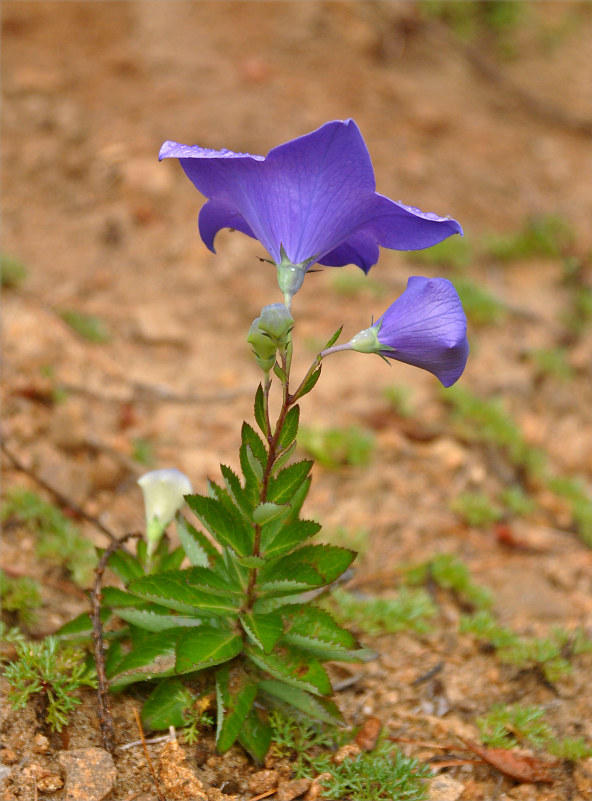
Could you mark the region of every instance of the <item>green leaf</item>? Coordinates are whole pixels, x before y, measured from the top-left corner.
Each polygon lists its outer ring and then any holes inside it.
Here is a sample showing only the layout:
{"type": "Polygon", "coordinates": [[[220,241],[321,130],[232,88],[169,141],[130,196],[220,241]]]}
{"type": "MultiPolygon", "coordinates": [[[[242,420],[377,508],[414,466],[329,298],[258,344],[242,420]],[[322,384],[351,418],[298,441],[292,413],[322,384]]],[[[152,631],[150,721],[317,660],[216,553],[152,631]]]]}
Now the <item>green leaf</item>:
{"type": "Polygon", "coordinates": [[[322,365],[319,366],[309,377],[306,381],[301,390],[298,392],[297,399],[299,399],[310,392],[314,388],[320,377],[322,365]]]}
{"type": "Polygon", "coordinates": [[[252,510],[259,501],[262,473],[261,467],[256,462],[256,471],[251,466],[251,460],[256,461],[249,446],[243,443],[239,450],[239,454],[241,469],[245,479],[244,491],[252,510]]]}
{"type": "Polygon", "coordinates": [[[210,557],[215,557],[218,553],[212,544],[203,533],[198,530],[181,516],[177,516],[176,521],[176,527],[180,542],[191,564],[195,566],[208,567],[210,557]]]}
{"type": "Polygon", "coordinates": [[[329,545],[307,545],[294,552],[270,561],[258,572],[257,585],[259,594],[267,597],[284,593],[299,592],[307,588],[320,587],[332,583],[350,566],[356,555],[354,551],[329,545]]]}
{"type": "Polygon", "coordinates": [[[246,457],[250,468],[252,472],[256,477],[258,482],[262,482],[264,473],[264,468],[254,454],[251,447],[248,443],[245,448],[246,457]]]}
{"type": "Polygon", "coordinates": [[[273,473],[277,473],[288,461],[291,457],[296,449],[297,444],[294,440],[291,445],[287,449],[283,450],[280,454],[275,460],[273,467],[273,473]]]}
{"type": "Polygon", "coordinates": [[[245,672],[241,666],[227,664],[216,672],[217,721],[216,746],[218,753],[223,754],[234,744],[241,731],[246,719],[252,708],[257,692],[257,685],[245,672]]]}
{"type": "Polygon", "coordinates": [[[240,620],[244,630],[253,643],[266,653],[270,652],[284,632],[284,628],[281,616],[277,613],[273,612],[266,614],[256,614],[251,611],[240,616],[240,620]]]}
{"type": "Polygon", "coordinates": [[[172,571],[162,574],[149,575],[133,581],[129,586],[130,592],[146,600],[183,613],[202,615],[209,613],[215,615],[221,615],[236,614],[240,604],[240,598],[216,594],[188,584],[188,577],[191,571],[206,568],[193,568],[185,571],[172,571]]]}
{"type": "MultiPolygon", "coordinates": [[[[91,634],[93,626],[91,618],[89,613],[82,613],[58,629],[55,636],[64,639],[78,639],[81,634],[87,637],[91,634]]],[[[100,611],[100,619],[103,624],[111,617],[112,613],[111,609],[102,608],[100,611]]]]}
{"type": "Polygon", "coordinates": [[[343,325],[341,325],[328,341],[322,350],[326,350],[334,345],[337,341],[343,329],[343,325]]]}
{"type": "Polygon", "coordinates": [[[202,626],[196,629],[184,629],[182,634],[177,643],[176,654],[176,670],[179,674],[202,669],[226,662],[238,655],[243,649],[243,641],[240,635],[228,629],[218,629],[208,626],[202,626]]]}
{"type": "Polygon", "coordinates": [[[162,572],[179,569],[186,555],[184,549],[181,547],[177,547],[172,551],[164,555],[158,562],[158,571],[162,572]]]}
{"type": "Polygon", "coordinates": [[[241,596],[243,592],[242,584],[232,580],[228,577],[227,572],[203,567],[193,567],[184,572],[187,576],[187,583],[193,586],[211,593],[224,596],[229,594],[241,596]]]}
{"type": "Polygon", "coordinates": [[[173,615],[167,611],[163,612],[157,612],[153,610],[135,609],[121,609],[117,611],[118,616],[125,621],[148,631],[155,632],[163,631],[172,628],[198,626],[204,623],[204,617],[183,616],[173,615]]]}
{"type": "Polygon", "coordinates": [[[288,504],[296,492],[306,479],[314,463],[308,459],[293,463],[281,471],[274,477],[270,478],[267,496],[269,500],[277,504],[288,504]]]}
{"type": "Polygon", "coordinates": [[[224,576],[231,584],[231,585],[244,593],[247,590],[249,582],[249,568],[241,564],[242,559],[249,559],[253,557],[237,557],[235,553],[230,549],[224,548],[222,552],[222,559],[216,565],[216,570],[219,574],[224,576]]]}
{"type": "Polygon", "coordinates": [[[300,409],[298,405],[291,407],[287,413],[278,440],[278,450],[283,451],[291,445],[297,436],[299,424],[300,409]]]}
{"type": "Polygon", "coordinates": [[[255,523],[259,525],[263,525],[284,516],[288,510],[287,510],[285,506],[281,506],[275,503],[265,502],[258,505],[253,511],[252,516],[255,523]]]}
{"type": "Polygon", "coordinates": [[[263,388],[261,384],[259,384],[255,397],[254,412],[255,419],[265,438],[269,436],[269,432],[267,420],[265,398],[263,388]]]}
{"type": "Polygon", "coordinates": [[[185,497],[188,504],[216,541],[232,548],[241,556],[245,556],[251,554],[254,534],[252,528],[234,505],[228,505],[216,498],[212,498],[201,495],[190,495],[185,497]]]}
{"type": "Polygon", "coordinates": [[[102,605],[110,607],[120,607],[143,606],[144,602],[143,600],[130,593],[115,587],[108,586],[101,589],[102,605]]]}
{"type": "Polygon", "coordinates": [[[323,666],[317,660],[306,655],[287,645],[279,645],[269,654],[249,643],[245,647],[245,656],[262,670],[289,685],[314,694],[327,696],[332,694],[332,687],[328,676],[323,666]]]}
{"type": "Polygon", "coordinates": [[[339,709],[335,703],[329,699],[316,697],[307,692],[287,685],[283,681],[263,680],[259,682],[259,689],[274,700],[279,701],[282,706],[291,706],[306,716],[315,718],[331,725],[343,725],[343,718],[339,709]]]}
{"type": "Polygon", "coordinates": [[[240,557],[236,559],[236,562],[241,565],[250,569],[257,569],[261,567],[266,563],[265,559],[261,557],[251,556],[245,557],[240,557]]]}
{"type": "Polygon", "coordinates": [[[279,379],[283,386],[287,381],[287,377],[285,372],[277,362],[276,362],[273,368],[274,373],[279,379]]]}
{"type": "Polygon", "coordinates": [[[261,546],[261,553],[268,557],[276,557],[284,553],[291,551],[299,545],[305,540],[317,534],[321,529],[321,525],[314,521],[308,520],[296,520],[285,524],[282,528],[274,530],[265,526],[262,531],[261,546]]]}
{"type": "Polygon", "coordinates": [[[186,701],[183,697],[185,688],[181,680],[177,678],[172,678],[160,682],[146,700],[142,709],[141,717],[145,728],[153,731],[168,730],[170,726],[178,728],[187,724],[186,714],[186,701]]]}
{"type": "Polygon", "coordinates": [[[291,512],[289,518],[291,520],[296,520],[301,510],[310,488],[312,478],[308,477],[295,492],[291,498],[290,505],[291,512]]]}
{"type": "Polygon", "coordinates": [[[257,433],[247,422],[243,422],[241,433],[241,437],[243,444],[249,445],[255,457],[259,462],[263,470],[267,462],[268,455],[266,446],[257,433]]]}
{"type": "Polygon", "coordinates": [[[270,725],[260,717],[258,711],[253,708],[245,721],[238,738],[240,743],[259,764],[262,764],[270,746],[272,735],[272,730],[270,725]]]}
{"type": "Polygon", "coordinates": [[[149,680],[158,676],[162,677],[172,675],[175,671],[175,645],[183,629],[178,628],[147,635],[140,644],[127,654],[123,658],[115,667],[114,672],[109,681],[110,689],[117,690],[137,681],[149,680]]]}
{"type": "Polygon", "coordinates": [[[307,650],[331,650],[335,652],[346,652],[358,646],[352,634],[339,626],[329,613],[312,605],[300,605],[291,607],[283,612],[283,618],[286,630],[284,641],[307,650]]]}
{"type": "Polygon", "coordinates": [[[126,584],[131,580],[144,575],[144,569],[138,560],[132,555],[121,550],[118,550],[111,554],[107,563],[108,568],[111,570],[126,584]]]}
{"type": "Polygon", "coordinates": [[[249,520],[250,518],[253,506],[237,475],[227,465],[221,465],[221,471],[228,491],[237,506],[249,520]]]}

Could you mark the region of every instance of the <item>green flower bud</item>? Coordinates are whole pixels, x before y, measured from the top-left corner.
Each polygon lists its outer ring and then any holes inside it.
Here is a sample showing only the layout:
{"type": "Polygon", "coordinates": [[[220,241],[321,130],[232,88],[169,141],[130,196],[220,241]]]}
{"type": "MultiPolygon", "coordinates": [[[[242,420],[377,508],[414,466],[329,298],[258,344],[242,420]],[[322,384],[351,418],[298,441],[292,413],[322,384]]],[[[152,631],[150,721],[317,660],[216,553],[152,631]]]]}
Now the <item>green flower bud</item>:
{"type": "Polygon", "coordinates": [[[251,345],[257,362],[260,368],[265,372],[269,372],[275,364],[277,347],[272,341],[269,335],[259,328],[260,316],[252,322],[247,338],[247,340],[251,345]]]}
{"type": "Polygon", "coordinates": [[[278,347],[285,348],[289,341],[289,336],[294,324],[294,320],[288,308],[283,303],[275,303],[263,307],[260,317],[258,319],[258,326],[260,330],[267,334],[274,344],[278,347]]]}

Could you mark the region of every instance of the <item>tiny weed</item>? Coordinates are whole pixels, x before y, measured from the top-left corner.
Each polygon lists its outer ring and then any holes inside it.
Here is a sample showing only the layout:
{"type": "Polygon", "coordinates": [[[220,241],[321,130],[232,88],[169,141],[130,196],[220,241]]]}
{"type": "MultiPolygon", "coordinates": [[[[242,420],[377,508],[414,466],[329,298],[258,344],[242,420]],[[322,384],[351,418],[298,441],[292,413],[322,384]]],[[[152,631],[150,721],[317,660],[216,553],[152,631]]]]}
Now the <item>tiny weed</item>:
{"type": "Polygon", "coordinates": [[[28,270],[20,261],[12,257],[2,255],[0,258],[0,270],[1,284],[2,288],[11,289],[19,288],[24,282],[28,275],[28,270]]]}
{"type": "Polygon", "coordinates": [[[565,381],[572,379],[575,373],[567,361],[567,353],[565,348],[557,348],[545,348],[533,349],[529,355],[538,376],[543,377],[547,376],[554,379],[565,381]]]}
{"type": "Polygon", "coordinates": [[[337,729],[326,724],[315,724],[305,719],[298,719],[287,717],[278,711],[274,710],[270,713],[269,720],[272,730],[272,752],[281,758],[295,759],[294,773],[296,778],[312,776],[333,768],[328,751],[333,751],[342,738],[342,734],[337,729]]]}
{"type": "Polygon", "coordinates": [[[29,626],[36,621],[35,610],[42,605],[41,588],[38,582],[28,577],[9,578],[4,571],[0,570],[0,596],[2,600],[2,611],[14,613],[18,622],[24,626],[29,626]]]}
{"type": "Polygon", "coordinates": [[[317,429],[301,427],[299,441],[301,446],[319,463],[325,467],[334,469],[346,465],[359,467],[367,465],[371,458],[375,443],[372,433],[355,426],[344,428],[317,429]]]}
{"type": "Polygon", "coordinates": [[[529,744],[536,748],[544,747],[552,733],[548,724],[543,719],[546,711],[541,707],[533,706],[522,707],[518,706],[507,706],[502,704],[493,706],[491,710],[485,716],[478,718],[476,722],[480,732],[482,742],[489,747],[510,749],[520,745],[529,744]]]}
{"type": "Polygon", "coordinates": [[[520,230],[504,235],[500,234],[488,237],[484,245],[490,254],[499,260],[506,262],[538,256],[553,258],[561,257],[573,244],[575,237],[574,231],[568,222],[559,217],[551,215],[544,215],[529,219],[520,230]]]}
{"type": "Polygon", "coordinates": [[[467,491],[458,495],[451,503],[451,509],[460,516],[467,525],[473,527],[485,527],[500,520],[503,516],[503,510],[488,497],[485,493],[478,491],[467,491]]]}
{"type": "Polygon", "coordinates": [[[34,492],[20,488],[15,488],[8,492],[5,502],[0,511],[0,519],[4,521],[11,519],[17,520],[37,536],[36,552],[39,558],[48,560],[64,567],[70,572],[74,581],[81,586],[88,586],[92,580],[92,572],[96,563],[96,557],[93,545],[81,535],[78,529],[58,508],[44,500],[34,492]]]}
{"type": "Polygon", "coordinates": [[[409,590],[405,588],[394,598],[359,597],[340,589],[335,590],[325,604],[340,623],[356,627],[359,631],[372,635],[394,633],[403,630],[409,630],[424,634],[430,630],[429,622],[437,613],[436,607],[427,592],[422,589],[409,590]]]}
{"type": "Polygon", "coordinates": [[[448,268],[460,272],[469,267],[473,257],[473,250],[469,239],[466,237],[451,237],[428,249],[410,252],[409,258],[418,263],[448,268]]]}
{"type": "Polygon", "coordinates": [[[551,754],[561,760],[574,763],[582,759],[587,759],[592,757],[592,746],[586,742],[583,738],[573,738],[567,737],[561,740],[553,738],[546,744],[546,750],[551,754]]]}
{"type": "Polygon", "coordinates": [[[179,701],[183,704],[183,715],[186,722],[182,730],[183,739],[186,744],[193,745],[199,740],[201,730],[206,727],[214,725],[214,721],[208,710],[211,705],[211,698],[207,696],[198,697],[186,687],[184,690],[179,692],[178,697],[179,701]]]}
{"type": "Polygon", "coordinates": [[[452,280],[458,293],[469,321],[476,326],[494,325],[502,322],[506,315],[506,308],[503,302],[497,298],[481,285],[468,278],[456,277],[452,280]]]}
{"type": "Polygon", "coordinates": [[[59,310],[59,315],[64,322],[68,325],[81,337],[87,341],[96,344],[103,344],[111,341],[111,334],[107,325],[100,317],[69,309],[59,310]]]}
{"type": "Polygon", "coordinates": [[[385,399],[394,410],[400,417],[407,418],[411,417],[413,413],[413,405],[411,401],[411,391],[409,387],[401,384],[397,384],[385,388],[383,392],[385,399]]]}
{"type": "Polygon", "coordinates": [[[9,664],[4,670],[4,676],[10,688],[8,696],[13,708],[17,710],[25,707],[31,696],[41,694],[46,708],[45,715],[48,725],[55,731],[60,731],[67,725],[69,713],[81,702],[74,694],[80,687],[97,687],[93,669],[89,667],[82,652],[69,648],[60,649],[57,638],[49,637],[38,643],[16,642],[17,660],[9,664]]]}
{"type": "Polygon", "coordinates": [[[132,458],[139,463],[149,467],[155,463],[154,447],[152,442],[150,440],[139,437],[132,440],[132,458]]]}
{"type": "Polygon", "coordinates": [[[460,599],[478,608],[489,607],[492,601],[491,595],[487,589],[473,583],[467,566],[453,554],[440,554],[425,562],[408,567],[405,571],[405,583],[412,585],[425,584],[429,579],[445,590],[453,592],[458,595],[460,599]]]}
{"type": "Polygon", "coordinates": [[[592,548],[592,499],[581,481],[573,478],[558,476],[548,479],[548,486],[556,495],[567,500],[570,505],[573,522],[582,541],[592,548]]]}
{"type": "Polygon", "coordinates": [[[344,296],[357,296],[362,292],[366,291],[376,298],[384,297],[386,289],[379,282],[358,271],[354,272],[350,272],[343,270],[335,270],[332,274],[331,279],[331,283],[334,290],[344,296]]]}
{"type": "Polygon", "coordinates": [[[500,495],[500,499],[508,511],[514,516],[525,517],[534,512],[537,507],[536,502],[531,498],[527,494],[519,485],[513,485],[504,489],[500,495]]]}

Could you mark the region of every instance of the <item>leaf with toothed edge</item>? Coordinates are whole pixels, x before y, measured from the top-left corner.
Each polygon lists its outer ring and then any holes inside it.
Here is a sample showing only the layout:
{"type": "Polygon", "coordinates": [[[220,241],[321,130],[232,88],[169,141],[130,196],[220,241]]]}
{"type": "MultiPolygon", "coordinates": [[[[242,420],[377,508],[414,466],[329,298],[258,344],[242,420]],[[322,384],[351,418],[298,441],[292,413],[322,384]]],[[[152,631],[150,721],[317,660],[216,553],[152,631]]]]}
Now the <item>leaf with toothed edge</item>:
{"type": "Polygon", "coordinates": [[[258,614],[251,612],[246,612],[239,617],[243,628],[250,640],[258,647],[266,653],[270,653],[280,637],[283,635],[284,629],[281,616],[274,612],[266,614],[258,614]]]}
{"type": "Polygon", "coordinates": [[[297,592],[330,584],[345,572],[355,558],[356,553],[348,549],[327,545],[306,545],[293,552],[269,561],[259,572],[257,578],[257,588],[260,597],[268,597],[280,594],[297,592]]]}
{"type": "Polygon", "coordinates": [[[183,630],[179,627],[162,632],[148,634],[132,651],[125,655],[121,661],[113,667],[109,679],[110,690],[118,690],[132,683],[139,681],[144,681],[159,677],[169,676],[175,674],[175,646],[183,630]]]}
{"type": "Polygon", "coordinates": [[[298,710],[306,716],[318,719],[330,725],[344,725],[342,714],[336,704],[329,699],[319,697],[276,680],[260,680],[259,685],[259,690],[269,697],[270,701],[284,709],[291,707],[298,710]]]}
{"type": "Polygon", "coordinates": [[[241,556],[249,555],[252,551],[253,537],[253,532],[252,528],[239,511],[233,504],[227,504],[218,499],[196,494],[186,496],[186,500],[189,506],[217,542],[232,548],[241,556]]]}
{"type": "Polygon", "coordinates": [[[264,720],[260,716],[257,710],[252,709],[245,721],[238,738],[239,742],[254,759],[257,763],[262,764],[271,744],[272,734],[271,726],[264,720]]]}
{"type": "Polygon", "coordinates": [[[235,743],[252,708],[257,692],[257,685],[245,672],[239,664],[226,664],[216,672],[217,725],[216,738],[216,748],[219,754],[223,754],[235,743]]]}
{"type": "Polygon", "coordinates": [[[240,635],[229,629],[219,629],[208,626],[203,626],[198,628],[188,629],[183,629],[176,646],[176,660],[175,669],[177,673],[184,673],[211,667],[231,660],[243,650],[243,641],[240,635]]]}
{"type": "Polygon", "coordinates": [[[317,534],[321,529],[321,525],[312,520],[296,520],[275,529],[264,527],[262,532],[261,547],[261,553],[268,557],[276,557],[282,554],[293,550],[307,539],[317,534]]]}
{"type": "Polygon", "coordinates": [[[278,450],[282,451],[290,447],[293,442],[296,438],[298,431],[299,423],[300,409],[298,405],[291,407],[287,413],[278,440],[278,450]]]}
{"type": "MultiPolygon", "coordinates": [[[[187,581],[191,569],[186,571],[172,571],[162,574],[152,574],[133,581],[129,586],[130,592],[146,601],[152,602],[179,612],[199,615],[210,614],[217,616],[222,615],[236,614],[241,604],[241,597],[220,594],[189,585],[187,581]]],[[[121,606],[130,606],[127,602],[121,606]]]]}
{"type": "Polygon", "coordinates": [[[262,650],[249,643],[245,647],[245,656],[258,667],[265,672],[289,685],[317,695],[326,696],[333,694],[330,681],[325,669],[317,660],[289,646],[283,645],[276,646],[272,652],[267,654],[262,650]]]}
{"type": "Polygon", "coordinates": [[[270,479],[269,483],[267,496],[268,500],[280,505],[289,503],[297,491],[308,476],[313,464],[311,460],[303,460],[292,464],[282,470],[270,479]]]}
{"type": "Polygon", "coordinates": [[[199,531],[181,516],[178,516],[176,520],[177,533],[182,546],[191,564],[195,566],[208,566],[210,557],[215,557],[218,552],[203,533],[199,531]]]}

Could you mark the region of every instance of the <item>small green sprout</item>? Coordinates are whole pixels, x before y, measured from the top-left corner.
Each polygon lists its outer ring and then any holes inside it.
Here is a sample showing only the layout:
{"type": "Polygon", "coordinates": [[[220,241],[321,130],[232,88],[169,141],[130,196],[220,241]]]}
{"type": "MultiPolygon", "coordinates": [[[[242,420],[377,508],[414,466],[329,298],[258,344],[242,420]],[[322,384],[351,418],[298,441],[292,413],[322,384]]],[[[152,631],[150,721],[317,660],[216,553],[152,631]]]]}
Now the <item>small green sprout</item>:
{"type": "Polygon", "coordinates": [[[574,763],[582,759],[589,759],[592,755],[592,746],[582,738],[573,738],[567,737],[560,740],[553,738],[546,746],[546,750],[555,757],[564,761],[574,763]]]}
{"type": "Polygon", "coordinates": [[[488,497],[485,493],[478,491],[467,491],[458,495],[450,504],[452,511],[458,514],[467,525],[473,527],[485,527],[500,520],[503,516],[503,510],[488,497]]]}
{"type": "Polygon", "coordinates": [[[383,391],[384,398],[399,416],[407,419],[413,415],[413,405],[411,399],[411,391],[409,387],[401,384],[396,384],[385,388],[383,391]]]}
{"type": "Polygon", "coordinates": [[[370,294],[375,298],[383,297],[386,293],[385,287],[380,282],[375,279],[371,278],[360,272],[349,272],[341,270],[337,270],[332,273],[331,282],[333,289],[340,294],[344,296],[358,296],[362,292],[366,292],[370,294]]]}
{"type": "Polygon", "coordinates": [[[537,506],[536,502],[518,485],[512,485],[504,489],[500,495],[500,499],[510,514],[514,516],[525,517],[532,513],[536,510],[537,506]]]}
{"type": "Polygon", "coordinates": [[[501,323],[505,318],[507,310],[503,302],[479,284],[467,278],[461,277],[454,277],[453,282],[461,300],[468,319],[475,326],[495,325],[501,323]]]}
{"type": "Polygon", "coordinates": [[[456,594],[460,600],[477,608],[489,607],[492,602],[491,595],[487,589],[473,583],[468,567],[453,554],[439,554],[425,562],[410,566],[405,569],[405,583],[412,586],[426,583],[429,579],[442,589],[456,594]]]}
{"type": "Polygon", "coordinates": [[[300,445],[319,463],[325,467],[335,469],[345,465],[359,467],[367,465],[371,458],[375,445],[373,434],[354,425],[347,428],[339,428],[317,429],[301,427],[300,432],[300,445]]]}
{"type": "Polygon", "coordinates": [[[592,548],[592,498],[585,488],[582,482],[578,479],[560,476],[555,476],[548,479],[548,486],[555,494],[569,502],[573,521],[579,536],[586,545],[592,548]]]}
{"type": "Polygon", "coordinates": [[[312,777],[333,768],[331,761],[331,753],[335,748],[337,744],[343,742],[343,735],[336,727],[326,724],[314,723],[304,718],[295,718],[287,716],[278,710],[271,710],[269,717],[269,721],[272,731],[272,752],[279,757],[294,760],[292,768],[296,778],[312,777]]]}
{"type": "Polygon", "coordinates": [[[430,630],[429,622],[438,612],[428,593],[424,589],[411,590],[404,588],[393,598],[361,597],[337,588],[325,603],[327,607],[340,623],[356,627],[359,631],[372,635],[377,635],[393,633],[403,630],[425,633],[430,630]]]}
{"type": "Polygon", "coordinates": [[[551,215],[543,215],[528,219],[522,229],[508,234],[498,234],[487,238],[485,245],[489,253],[499,260],[508,262],[537,256],[555,258],[562,256],[573,244],[575,237],[573,229],[567,221],[559,217],[551,215]]]}
{"type": "Polygon", "coordinates": [[[567,353],[565,348],[556,347],[558,348],[538,348],[530,351],[529,356],[534,366],[538,376],[545,377],[545,376],[562,381],[568,381],[574,377],[574,371],[567,360],[567,353]]]}
{"type": "Polygon", "coordinates": [[[536,748],[544,747],[552,734],[550,726],[543,719],[546,711],[541,707],[533,706],[508,706],[499,704],[493,706],[487,714],[477,719],[476,723],[479,729],[482,742],[489,747],[510,749],[522,745],[530,745],[536,748]]]}
{"type": "Polygon", "coordinates": [[[186,722],[182,730],[183,741],[189,745],[193,745],[199,740],[201,732],[204,728],[214,726],[214,719],[208,712],[211,705],[211,696],[205,696],[199,697],[188,688],[184,688],[178,695],[179,700],[183,706],[183,714],[186,722]]]}
{"type": "Polygon", "coordinates": [[[59,312],[60,318],[76,332],[83,339],[94,344],[105,344],[111,340],[111,333],[106,323],[99,316],[87,314],[73,309],[64,309],[59,312]]]}
{"type": "Polygon", "coordinates": [[[70,648],[61,648],[58,639],[54,637],[49,637],[38,643],[16,642],[17,659],[4,669],[4,676],[10,688],[8,696],[14,710],[23,709],[31,697],[38,694],[42,696],[46,709],[45,716],[48,724],[53,731],[60,731],[67,725],[69,713],[82,702],[73,694],[82,687],[96,687],[95,671],[87,663],[83,652],[70,648]]]}
{"type": "Polygon", "coordinates": [[[18,289],[24,282],[28,275],[28,270],[20,261],[12,257],[2,254],[0,261],[0,268],[1,284],[2,288],[11,289],[18,289]]]}
{"type": "Polygon", "coordinates": [[[29,626],[36,621],[35,610],[42,605],[41,588],[38,582],[27,576],[15,578],[8,577],[4,571],[0,569],[0,596],[2,600],[2,611],[14,613],[19,623],[24,626],[29,626]]]}
{"type": "Polygon", "coordinates": [[[132,440],[132,458],[137,462],[147,467],[152,467],[155,462],[154,444],[149,439],[138,437],[132,440]]]}

